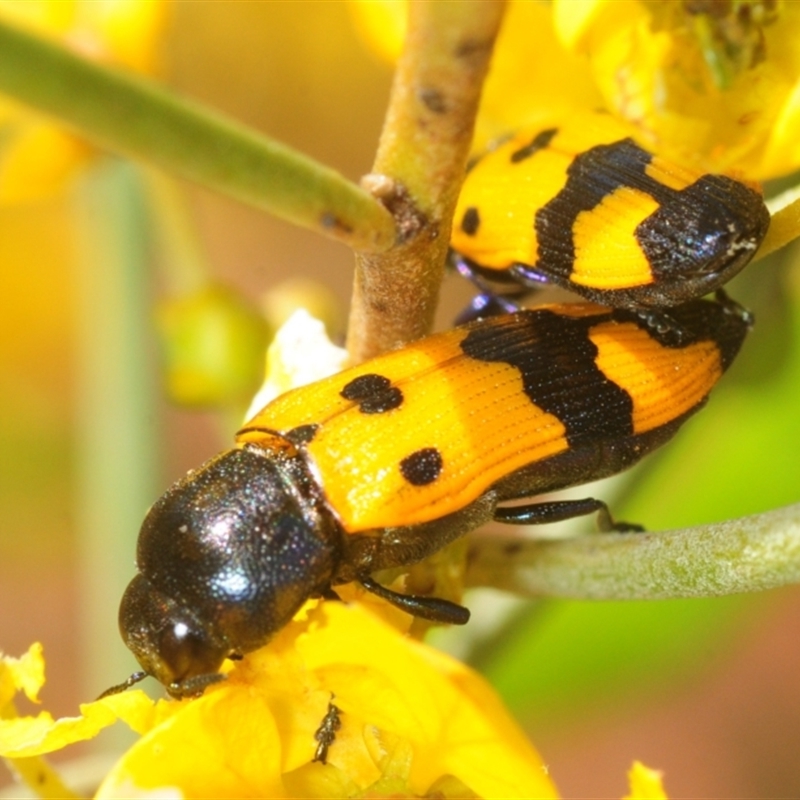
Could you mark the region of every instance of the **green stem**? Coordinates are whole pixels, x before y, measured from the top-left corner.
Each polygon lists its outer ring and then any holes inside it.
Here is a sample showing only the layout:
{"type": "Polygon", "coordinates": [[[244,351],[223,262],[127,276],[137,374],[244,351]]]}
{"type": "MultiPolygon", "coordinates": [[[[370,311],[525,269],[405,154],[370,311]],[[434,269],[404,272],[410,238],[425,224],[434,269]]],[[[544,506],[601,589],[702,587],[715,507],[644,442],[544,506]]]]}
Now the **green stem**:
{"type": "Polygon", "coordinates": [[[369,183],[374,193],[394,212],[400,234],[398,244],[386,253],[358,253],[351,315],[348,330],[348,349],[356,362],[427,334],[432,326],[443,271],[453,211],[463,177],[483,81],[505,5],[497,0],[456,0],[452,2],[415,2],[409,4],[409,23],[404,50],[397,67],[387,116],[369,183]]]}
{"type": "Polygon", "coordinates": [[[389,212],[369,194],[333,170],[201,104],[176,96],[154,82],[82,58],[61,46],[0,21],[0,90],[68,125],[100,146],[152,162],[170,171],[364,251],[380,251],[393,245],[396,228],[389,212]]]}
{"type": "Polygon", "coordinates": [[[800,582],[800,503],[781,509],[721,523],[649,534],[599,534],[561,541],[538,541],[496,536],[477,537],[472,540],[466,585],[498,588],[525,596],[549,596],[579,599],[620,600],[662,599],[716,596],[763,590],[800,582]]]}
{"type": "Polygon", "coordinates": [[[169,297],[185,296],[199,291],[211,283],[213,271],[202,245],[193,219],[178,183],[159,170],[149,169],[142,172],[151,229],[157,253],[157,261],[163,286],[163,294],[169,297]]]}
{"type": "MultiPolygon", "coordinates": [[[[147,508],[158,495],[162,435],[158,421],[158,392],[155,383],[150,323],[150,273],[146,218],[138,167],[118,159],[105,158],[96,162],[77,186],[77,403],[78,445],[76,522],[80,537],[84,674],[88,677],[83,696],[94,697],[132,672],[135,662],[117,634],[115,607],[135,572],[134,559],[138,530],[147,508]]],[[[110,748],[130,738],[121,727],[99,740],[97,745],[110,748]]]]}

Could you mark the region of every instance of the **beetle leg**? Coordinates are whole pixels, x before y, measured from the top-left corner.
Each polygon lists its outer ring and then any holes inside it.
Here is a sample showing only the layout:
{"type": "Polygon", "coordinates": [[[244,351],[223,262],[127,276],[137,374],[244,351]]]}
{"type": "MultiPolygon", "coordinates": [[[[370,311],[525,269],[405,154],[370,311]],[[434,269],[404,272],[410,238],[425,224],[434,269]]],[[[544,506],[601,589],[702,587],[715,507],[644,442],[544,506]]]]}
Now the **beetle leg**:
{"type": "Polygon", "coordinates": [[[531,290],[538,288],[542,288],[555,283],[547,273],[541,270],[522,263],[516,263],[509,269],[509,273],[531,290]]]}
{"type": "Polygon", "coordinates": [[[542,524],[561,521],[575,517],[597,512],[597,520],[599,529],[604,532],[640,532],[645,529],[640,525],[614,521],[606,504],[602,501],[592,498],[579,500],[553,501],[506,507],[495,508],[494,520],[506,524],[523,525],[542,524]]]}
{"type": "Polygon", "coordinates": [[[491,292],[485,293],[481,292],[473,297],[469,304],[455,317],[454,325],[462,325],[476,320],[508,313],[513,313],[519,310],[518,306],[510,302],[503,296],[491,292]]]}
{"type": "Polygon", "coordinates": [[[382,586],[369,577],[361,577],[360,582],[365,589],[404,611],[416,617],[439,623],[464,625],[469,621],[470,613],[468,609],[455,603],[439,598],[403,594],[395,592],[382,586]]]}
{"type": "Polygon", "coordinates": [[[675,320],[668,312],[661,308],[654,308],[642,306],[636,308],[633,312],[638,317],[643,320],[649,329],[658,334],[669,339],[673,345],[680,346],[689,336],[688,331],[675,320]]]}
{"type": "Polygon", "coordinates": [[[337,601],[341,602],[341,598],[333,588],[329,586],[324,590],[322,591],[321,596],[324,600],[337,601]]]}
{"type": "Polygon", "coordinates": [[[455,324],[459,325],[479,319],[520,311],[519,301],[531,292],[525,286],[506,293],[501,293],[493,289],[467,260],[451,252],[450,261],[456,271],[465,278],[478,290],[478,294],[474,297],[468,306],[456,317],[455,324]]]}

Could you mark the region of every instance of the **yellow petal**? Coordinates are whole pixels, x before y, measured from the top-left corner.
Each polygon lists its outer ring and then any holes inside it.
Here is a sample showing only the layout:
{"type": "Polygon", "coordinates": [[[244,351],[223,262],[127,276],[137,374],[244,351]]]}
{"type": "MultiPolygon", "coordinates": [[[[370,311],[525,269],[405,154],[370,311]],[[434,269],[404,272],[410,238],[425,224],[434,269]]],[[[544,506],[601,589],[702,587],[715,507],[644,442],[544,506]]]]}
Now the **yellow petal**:
{"type": "Polygon", "coordinates": [[[174,703],[180,710],[136,743],[106,777],[96,796],[99,800],[145,796],[155,790],[181,791],[179,796],[189,798],[230,797],[243,798],[286,797],[280,778],[281,743],[273,717],[264,696],[243,686],[226,685],[210,691],[197,700],[174,703]]]}
{"type": "Polygon", "coordinates": [[[18,691],[24,692],[27,698],[34,702],[38,702],[38,693],[45,681],[43,649],[41,644],[37,642],[31,645],[28,651],[19,658],[3,655],[0,659],[0,714],[18,691]]]}
{"type": "Polygon", "coordinates": [[[556,797],[555,790],[545,774],[541,760],[494,695],[478,676],[452,659],[406,637],[357,604],[313,602],[267,646],[236,663],[224,683],[212,687],[198,700],[163,703],[173,710],[121,759],[100,789],[99,798],[138,796],[154,791],[181,792],[182,797],[284,797],[427,796],[434,786],[440,797],[556,797]],[[312,762],[319,741],[314,736],[332,701],[338,708],[341,725],[329,747],[327,765],[312,762]]]}
{"type": "Polygon", "coordinates": [[[14,122],[6,120],[0,146],[0,205],[8,205],[38,200],[51,196],[62,189],[94,151],[89,145],[31,114],[21,111],[14,122]]]}
{"type": "Polygon", "coordinates": [[[787,95],[773,125],[757,170],[761,176],[778,176],[800,166],[800,141],[796,133],[800,128],[800,75],[797,82],[787,95]]]}
{"type": "Polygon", "coordinates": [[[635,761],[628,774],[630,789],[630,794],[625,796],[622,800],[668,800],[662,784],[662,772],[645,767],[641,762],[635,761]]]}
{"type": "Polygon", "coordinates": [[[363,40],[376,54],[390,63],[394,63],[400,55],[405,35],[406,22],[407,0],[350,0],[348,5],[353,21],[363,40]]]}
{"type": "Polygon", "coordinates": [[[593,80],[589,63],[584,58],[569,51],[558,41],[550,8],[547,4],[514,0],[508,6],[496,44],[488,77],[484,87],[476,128],[475,149],[481,149],[493,139],[528,125],[545,125],[563,116],[569,109],[594,108],[602,106],[602,97],[593,80]]]}
{"type": "Polygon", "coordinates": [[[152,710],[153,702],[142,692],[131,692],[127,694],[114,696],[80,706],[81,715],[54,720],[48,712],[42,712],[38,715],[0,720],[0,755],[11,758],[31,757],[53,752],[71,744],[93,738],[102,730],[122,718],[131,723],[131,727],[140,732],[147,729],[160,718],[152,710]]]}
{"type": "Polygon", "coordinates": [[[31,701],[38,702],[37,696],[45,680],[42,646],[35,642],[20,659],[4,656],[0,660],[0,755],[9,758],[27,758],[55,751],[73,743],[93,738],[99,731],[121,719],[137,732],[144,733],[173,714],[177,707],[174,703],[154,703],[142,691],[130,691],[80,706],[80,716],[55,719],[46,711],[37,715],[18,717],[11,703],[15,694],[21,690],[31,701]]]}
{"type": "Polygon", "coordinates": [[[798,119],[794,109],[800,77],[800,49],[795,45],[800,31],[800,3],[778,5],[777,18],[737,17],[736,6],[732,4],[725,26],[705,12],[690,11],[684,3],[617,0],[612,3],[578,3],[582,16],[571,25],[564,21],[575,4],[565,0],[554,7],[561,39],[586,54],[605,105],[637,126],[643,141],[674,160],[714,172],[728,172],[759,180],[787,173],[800,167],[800,153],[790,132],[798,119]],[[727,54],[732,53],[730,63],[723,63],[727,54]],[[732,39],[724,40],[726,30],[732,39]]]}
{"type": "Polygon", "coordinates": [[[399,636],[395,630],[358,607],[327,603],[325,611],[328,622],[298,640],[297,646],[306,664],[336,696],[337,705],[352,710],[371,725],[410,742],[415,752],[409,783],[416,793],[421,794],[443,774],[453,775],[482,797],[553,797],[557,795],[536,752],[511,719],[491,689],[468,668],[425,645],[399,636]]]}
{"type": "Polygon", "coordinates": [[[117,694],[109,696],[91,703],[81,704],[80,709],[84,715],[95,713],[94,706],[100,706],[104,709],[103,714],[110,712],[115,718],[124,722],[135,732],[143,735],[175,714],[181,708],[178,704],[163,700],[155,702],[141,690],[131,690],[117,694]]]}
{"type": "Polygon", "coordinates": [[[597,17],[602,11],[604,0],[554,0],[552,7],[555,30],[560,41],[569,50],[579,51],[585,47],[587,38],[597,17]]]}

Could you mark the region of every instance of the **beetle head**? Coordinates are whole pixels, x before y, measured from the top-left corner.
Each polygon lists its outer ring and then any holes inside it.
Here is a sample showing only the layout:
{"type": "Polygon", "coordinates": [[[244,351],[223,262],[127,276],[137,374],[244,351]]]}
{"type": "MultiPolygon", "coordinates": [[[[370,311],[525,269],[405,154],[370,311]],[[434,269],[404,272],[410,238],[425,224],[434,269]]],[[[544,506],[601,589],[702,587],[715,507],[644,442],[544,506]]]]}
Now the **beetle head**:
{"type": "Polygon", "coordinates": [[[119,618],[123,639],[142,667],[145,675],[153,676],[164,685],[171,696],[180,697],[201,693],[205,686],[218,680],[218,671],[230,650],[229,646],[215,635],[213,626],[205,625],[188,609],[156,589],[141,575],[137,575],[130,583],[122,599],[119,618]]]}
{"type": "Polygon", "coordinates": [[[156,677],[174,697],[200,693],[208,683],[218,679],[217,673],[225,657],[244,654],[261,646],[290,621],[304,601],[328,588],[338,554],[339,529],[320,497],[320,493],[300,455],[248,446],[223,453],[189,474],[165,493],[148,512],[139,536],[137,563],[139,570],[123,596],[119,617],[121,634],[147,674],[156,677]]]}

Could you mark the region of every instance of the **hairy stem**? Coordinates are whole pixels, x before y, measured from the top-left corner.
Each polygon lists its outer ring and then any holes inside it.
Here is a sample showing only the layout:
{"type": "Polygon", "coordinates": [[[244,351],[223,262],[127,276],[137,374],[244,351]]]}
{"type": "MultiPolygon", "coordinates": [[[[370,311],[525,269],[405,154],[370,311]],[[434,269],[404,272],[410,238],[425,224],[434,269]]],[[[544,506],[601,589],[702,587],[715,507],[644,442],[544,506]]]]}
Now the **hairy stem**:
{"type": "Polygon", "coordinates": [[[417,2],[409,4],[409,24],[404,50],[397,67],[387,115],[373,169],[365,185],[394,213],[399,233],[397,245],[386,252],[358,253],[347,349],[356,362],[426,335],[432,326],[449,238],[453,211],[464,172],[483,81],[505,5],[497,0],[456,0],[452,2],[417,2]]]}
{"type": "Polygon", "coordinates": [[[475,537],[471,543],[466,581],[468,586],[486,586],[503,589],[524,596],[547,596],[579,599],[620,600],[662,599],[715,596],[763,590],[800,582],[800,503],[780,509],[739,519],[685,529],[646,534],[598,534],[560,541],[539,541],[497,536],[475,537]]]}

